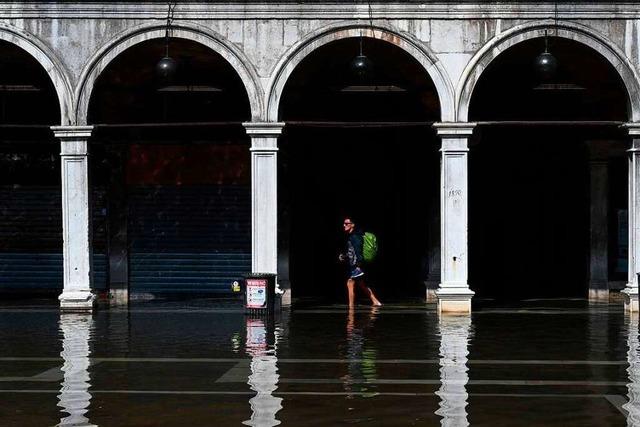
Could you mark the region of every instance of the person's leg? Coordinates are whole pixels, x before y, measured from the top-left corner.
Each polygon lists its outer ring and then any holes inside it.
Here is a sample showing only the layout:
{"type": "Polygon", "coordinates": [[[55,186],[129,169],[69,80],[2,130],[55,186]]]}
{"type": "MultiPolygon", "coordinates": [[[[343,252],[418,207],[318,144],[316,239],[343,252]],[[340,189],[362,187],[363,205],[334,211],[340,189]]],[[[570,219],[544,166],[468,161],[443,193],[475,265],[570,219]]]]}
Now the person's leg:
{"type": "Polygon", "coordinates": [[[367,287],[364,281],[364,279],[358,279],[358,284],[360,287],[369,297],[371,299],[372,305],[377,306],[381,306],[382,304],[378,299],[371,288],[367,287]]]}
{"type": "Polygon", "coordinates": [[[348,300],[348,304],[350,308],[353,308],[355,303],[355,280],[351,278],[347,280],[348,300]]]}

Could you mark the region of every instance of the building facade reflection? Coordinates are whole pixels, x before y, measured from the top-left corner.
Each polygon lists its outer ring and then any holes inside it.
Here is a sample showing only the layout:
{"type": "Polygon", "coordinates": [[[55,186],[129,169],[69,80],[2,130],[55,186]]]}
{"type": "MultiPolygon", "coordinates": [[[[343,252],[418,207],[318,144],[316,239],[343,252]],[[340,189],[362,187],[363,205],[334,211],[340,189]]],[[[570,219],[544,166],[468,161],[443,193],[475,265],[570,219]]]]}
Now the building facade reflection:
{"type": "Polygon", "coordinates": [[[93,326],[93,320],[90,314],[68,313],[60,313],[59,328],[63,339],[61,356],[63,360],[62,370],[63,378],[58,399],[58,405],[63,413],[69,414],[61,418],[59,425],[64,426],[92,426],[87,415],[91,397],[89,390],[90,386],[90,375],[88,370],[90,363],[90,349],[89,344],[93,326]]]}
{"type": "Polygon", "coordinates": [[[278,387],[279,378],[276,353],[279,331],[272,318],[254,318],[246,316],[246,353],[251,356],[250,373],[247,383],[256,395],[249,400],[252,412],[251,418],[242,423],[249,426],[258,427],[270,427],[279,425],[280,421],[275,417],[282,408],[282,398],[272,396],[278,387]]]}
{"type": "Polygon", "coordinates": [[[441,385],[436,394],[440,397],[439,408],[436,412],[441,418],[441,425],[447,427],[463,427],[469,425],[467,412],[468,398],[466,387],[469,380],[467,363],[469,351],[468,346],[471,335],[471,319],[466,316],[441,316],[439,322],[438,330],[440,337],[440,375],[441,385]]]}

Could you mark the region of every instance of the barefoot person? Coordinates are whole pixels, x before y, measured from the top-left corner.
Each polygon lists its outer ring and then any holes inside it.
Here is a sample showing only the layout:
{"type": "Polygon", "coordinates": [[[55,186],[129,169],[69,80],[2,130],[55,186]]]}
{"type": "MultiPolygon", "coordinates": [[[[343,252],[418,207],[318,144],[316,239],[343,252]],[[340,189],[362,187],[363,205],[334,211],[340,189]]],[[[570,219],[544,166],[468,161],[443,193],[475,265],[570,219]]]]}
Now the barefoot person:
{"type": "Polygon", "coordinates": [[[348,299],[349,307],[353,307],[355,303],[355,286],[356,284],[370,297],[373,306],[381,306],[381,303],[370,288],[365,285],[365,272],[363,269],[364,262],[363,249],[363,235],[361,231],[357,229],[351,217],[345,217],[343,224],[343,230],[347,235],[346,254],[340,254],[340,261],[347,261],[349,265],[349,277],[347,281],[348,299]]]}

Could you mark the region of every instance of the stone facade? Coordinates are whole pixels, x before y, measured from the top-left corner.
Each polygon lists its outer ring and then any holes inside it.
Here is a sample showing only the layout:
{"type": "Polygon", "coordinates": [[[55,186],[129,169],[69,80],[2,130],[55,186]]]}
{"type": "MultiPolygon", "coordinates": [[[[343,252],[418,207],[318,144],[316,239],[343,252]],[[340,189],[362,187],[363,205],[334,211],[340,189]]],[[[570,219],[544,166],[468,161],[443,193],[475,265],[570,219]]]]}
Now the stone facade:
{"type": "MultiPolygon", "coordinates": [[[[386,3],[302,2],[224,3],[180,2],[175,9],[172,37],[191,40],[207,46],[222,56],[240,76],[249,98],[252,122],[245,125],[252,139],[252,171],[263,178],[254,181],[253,238],[253,269],[276,272],[277,256],[275,229],[277,136],[281,129],[278,107],[287,79],[299,63],[317,48],[339,39],[362,36],[386,41],[407,52],[420,63],[434,84],[440,101],[441,117],[437,129],[443,140],[442,211],[442,285],[439,291],[443,311],[469,311],[471,294],[466,279],[467,245],[466,139],[471,133],[474,125],[467,122],[471,94],[482,73],[501,52],[523,41],[544,36],[545,32],[583,44],[595,50],[616,69],[628,93],[630,132],[635,134],[640,116],[640,7],[633,3],[591,2],[530,3],[526,2],[475,3],[427,2],[399,2],[386,3]]],[[[111,61],[128,48],[146,40],[164,37],[167,6],[161,2],[5,2],[0,4],[0,39],[15,44],[37,59],[50,76],[59,97],[61,122],[55,131],[63,146],[63,161],[70,155],[65,149],[70,143],[68,136],[87,124],[88,107],[95,81],[111,61]]],[[[633,256],[637,251],[637,191],[631,190],[630,195],[631,252],[630,263],[633,267],[626,292],[629,307],[637,311],[637,283],[638,263],[633,256]]],[[[74,191],[82,193],[73,204],[62,204],[69,209],[86,209],[86,174],[65,169],[64,181],[75,180],[74,191]]],[[[65,282],[65,291],[86,290],[90,285],[90,263],[83,260],[81,268],[87,283],[65,282]]],[[[84,237],[65,238],[65,257],[87,247],[84,237]]],[[[630,181],[633,190],[637,179],[637,142],[635,138],[630,155],[630,181]]],[[[82,228],[82,236],[86,235],[87,215],[68,216],[65,212],[65,222],[82,228]]]]}

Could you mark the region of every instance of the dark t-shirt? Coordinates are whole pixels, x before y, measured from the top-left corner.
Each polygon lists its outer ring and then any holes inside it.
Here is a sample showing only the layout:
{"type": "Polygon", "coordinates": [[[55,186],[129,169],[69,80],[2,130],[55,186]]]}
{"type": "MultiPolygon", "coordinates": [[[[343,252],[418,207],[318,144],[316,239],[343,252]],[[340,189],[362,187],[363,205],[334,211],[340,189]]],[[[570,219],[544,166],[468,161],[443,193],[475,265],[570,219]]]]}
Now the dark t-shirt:
{"type": "Polygon", "coordinates": [[[355,230],[351,233],[350,233],[347,239],[347,246],[346,250],[349,263],[350,267],[354,268],[359,265],[361,266],[364,260],[363,253],[363,247],[364,241],[363,234],[359,231],[355,230]]]}

